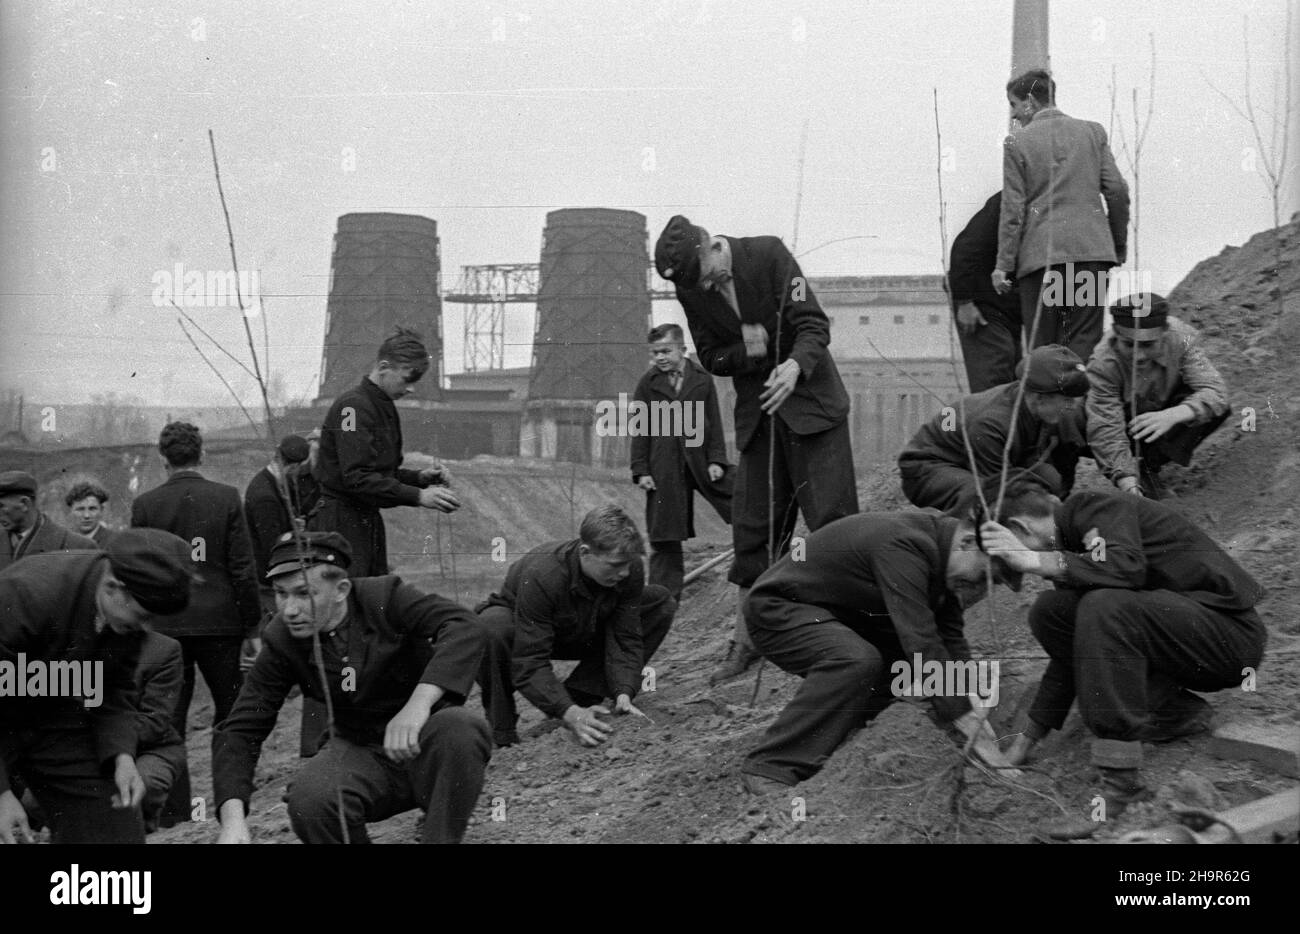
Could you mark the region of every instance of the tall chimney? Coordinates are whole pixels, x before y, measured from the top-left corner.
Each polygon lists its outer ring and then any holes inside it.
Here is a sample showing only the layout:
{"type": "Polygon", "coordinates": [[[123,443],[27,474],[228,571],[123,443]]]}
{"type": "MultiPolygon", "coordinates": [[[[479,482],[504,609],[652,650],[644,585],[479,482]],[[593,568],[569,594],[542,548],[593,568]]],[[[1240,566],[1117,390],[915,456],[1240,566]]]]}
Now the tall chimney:
{"type": "Polygon", "coordinates": [[[1015,0],[1013,18],[1013,41],[1011,71],[1012,78],[1034,68],[1042,68],[1050,71],[1049,40],[1049,17],[1048,0],[1015,0]]]}

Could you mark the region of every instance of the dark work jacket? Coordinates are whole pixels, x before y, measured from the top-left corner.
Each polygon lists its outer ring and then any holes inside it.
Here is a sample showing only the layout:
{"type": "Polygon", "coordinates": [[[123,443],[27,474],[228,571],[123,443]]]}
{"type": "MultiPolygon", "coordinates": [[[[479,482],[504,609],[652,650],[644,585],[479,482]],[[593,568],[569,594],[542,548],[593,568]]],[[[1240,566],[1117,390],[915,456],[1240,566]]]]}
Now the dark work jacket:
{"type": "Polygon", "coordinates": [[[635,696],[641,680],[642,652],[640,609],[645,582],[642,559],[633,560],[628,577],[614,588],[600,587],[581,573],[578,539],[546,543],[531,550],[511,565],[502,588],[477,607],[480,612],[488,606],[504,606],[513,610],[515,626],[512,673],[516,690],[550,717],[560,717],[573,701],[552,671],[551,658],[558,644],[570,649],[603,646],[606,679],[613,694],[635,696]]]}
{"type": "Polygon", "coordinates": [[[1060,589],[1094,589],[1169,590],[1222,613],[1236,613],[1251,609],[1263,598],[1266,590],[1201,529],[1172,508],[1152,500],[1125,493],[1083,491],[1070,496],[1055,510],[1058,540],[1066,565],[1066,575],[1055,582],[1060,589]],[[1097,547],[1096,536],[1102,539],[1103,548],[1097,547]]]}
{"type": "Polygon", "coordinates": [[[139,754],[149,753],[169,761],[179,770],[186,762],[186,746],[173,725],[173,717],[183,684],[183,653],[179,642],[158,632],[147,632],[140,644],[139,658],[134,677],[137,692],[136,721],[139,754]]]}
{"type": "Polygon", "coordinates": [[[991,275],[995,268],[997,259],[1001,194],[1000,190],[989,198],[952,242],[948,281],[953,310],[965,302],[974,302],[992,306],[1018,319],[1020,312],[1019,295],[1014,289],[1001,296],[992,288],[991,275]]]}
{"type": "MultiPolygon", "coordinates": [[[[804,560],[794,561],[794,553],[788,553],[760,576],[751,589],[750,606],[760,605],[764,597],[821,607],[833,618],[865,635],[876,630],[897,638],[910,665],[916,652],[925,661],[969,660],[970,650],[964,636],[964,617],[959,603],[946,586],[947,565],[958,519],[922,513],[861,513],[831,522],[806,537],[804,560]]],[[[944,719],[955,719],[971,708],[966,697],[931,697],[936,713],[944,719]]],[[[766,628],[784,628],[780,622],[763,617],[766,628]]]]}
{"type": "MultiPolygon", "coordinates": [[[[942,411],[922,426],[899,456],[899,471],[905,479],[927,462],[940,462],[970,471],[971,461],[964,439],[969,438],[979,477],[985,479],[998,476],[1002,470],[1003,452],[1012,421],[1011,415],[1019,389],[1019,383],[1008,383],[963,398],[948,411],[942,411]]],[[[1083,406],[1079,405],[1056,426],[1047,425],[1032,415],[1022,399],[1009,461],[1010,467],[1024,469],[1043,462],[1057,469],[1066,492],[1073,484],[1077,460],[1087,443],[1083,406]]]]}
{"type": "Polygon", "coordinates": [[[331,406],[323,422],[318,457],[312,473],[323,489],[323,494],[346,500],[361,508],[377,509],[401,506],[418,506],[421,486],[417,471],[402,468],[402,435],[399,416],[394,401],[366,376],[359,386],[340,395],[331,406]]]}
{"type": "MultiPolygon", "coordinates": [[[[328,684],[334,710],[334,733],[357,745],[382,745],[387,724],[404,707],[418,684],[431,684],[445,689],[445,703],[461,704],[474,685],[484,648],[485,634],[470,611],[460,605],[402,582],[397,575],[353,579],[345,631],[336,637],[346,642],[340,649],[356,678],[346,691],[341,678],[328,684]]],[[[304,696],[324,704],[325,692],[312,657],[313,639],[292,637],[278,613],[265,629],[262,650],[249,672],[229,716],[215,729],[213,740],[213,781],[217,805],[233,798],[248,802],[261,745],[274,728],[280,708],[294,685],[299,686],[304,696]]]]}
{"type": "Polygon", "coordinates": [[[175,470],[165,483],[139,496],[132,504],[131,526],[155,528],[171,532],[191,544],[193,554],[202,558],[193,562],[197,577],[192,587],[190,605],[183,613],[157,618],[152,628],[175,638],[191,636],[254,636],[261,616],[257,582],[250,541],[238,492],[234,487],[208,480],[192,469],[175,470]]]}
{"type": "Polygon", "coordinates": [[[38,512],[34,527],[21,543],[16,554],[13,552],[8,531],[0,528],[0,571],[24,556],[74,550],[95,550],[100,546],[92,539],[75,533],[52,521],[42,512],[38,512]]]}
{"type": "Polygon", "coordinates": [[[43,735],[91,731],[100,768],[108,775],[118,754],[137,755],[135,670],[142,640],[140,634],[120,635],[107,628],[96,634],[94,624],[97,615],[96,592],[110,559],[96,550],[31,555],[0,572],[0,661],[16,664],[20,652],[30,661],[103,661],[102,704],[88,708],[81,697],[41,698],[0,697],[0,793],[10,788],[3,752],[16,748],[23,731],[36,731],[43,735]]]}
{"type": "Polygon", "coordinates": [[[700,365],[714,375],[732,377],[737,395],[735,406],[736,443],[740,451],[746,451],[763,415],[759,398],[765,390],[764,383],[777,364],[793,358],[802,370],[795,388],[776,413],[795,434],[815,434],[843,424],[850,409],[849,399],[828,348],[830,341],[829,322],[800,268],[778,237],[765,236],[749,238],[726,238],[732,251],[732,271],[740,317],[721,293],[714,290],[676,288],[677,297],[685,311],[700,365]],[[768,335],[768,355],[758,360],[747,356],[741,324],[762,324],[768,335]],[[779,349],[776,345],[777,315],[785,296],[779,349]]]}
{"type": "Polygon", "coordinates": [[[249,483],[244,496],[244,511],[247,521],[258,585],[264,596],[269,595],[271,588],[265,579],[270,551],[279,537],[292,529],[289,511],[281,494],[277,480],[268,468],[262,468],[249,483]]]}
{"type": "Polygon", "coordinates": [[[696,431],[702,431],[702,444],[689,446],[684,437],[637,435],[632,438],[630,463],[633,483],[646,474],[654,479],[657,489],[647,493],[646,536],[651,541],[681,541],[695,536],[693,517],[694,495],[684,481],[688,473],[701,493],[729,518],[733,479],[726,473],[717,483],[709,479],[708,466],[715,463],[728,468],[725,442],[716,391],[712,378],[690,359],[685,359],[680,396],[674,393],[670,376],[653,366],[641,379],[634,392],[634,400],[650,405],[680,402],[683,407],[703,405],[703,425],[695,423],[696,431]]]}

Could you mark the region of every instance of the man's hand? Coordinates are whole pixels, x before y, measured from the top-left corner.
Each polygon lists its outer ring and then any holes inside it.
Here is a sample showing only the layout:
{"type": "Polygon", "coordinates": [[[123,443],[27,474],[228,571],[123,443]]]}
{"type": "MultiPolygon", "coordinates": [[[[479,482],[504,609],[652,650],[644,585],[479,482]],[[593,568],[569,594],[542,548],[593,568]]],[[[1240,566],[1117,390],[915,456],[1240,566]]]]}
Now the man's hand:
{"type": "Polygon", "coordinates": [[[220,805],[219,814],[221,825],[221,830],[216,843],[221,844],[251,844],[251,835],[246,823],[243,802],[237,799],[229,799],[220,805]]]}
{"type": "Polygon", "coordinates": [[[617,715],[633,714],[646,720],[653,724],[649,717],[632,704],[631,697],[627,694],[619,694],[616,699],[614,713],[617,715]]]}
{"type": "Polygon", "coordinates": [[[642,489],[648,492],[653,492],[656,488],[653,478],[648,475],[644,475],[638,478],[637,485],[642,489]]]}
{"type": "Polygon", "coordinates": [[[26,812],[17,796],[10,789],[0,794],[0,844],[33,843],[34,838],[30,829],[26,812]]]}
{"type": "Polygon", "coordinates": [[[241,644],[240,661],[240,668],[241,672],[246,672],[251,668],[262,648],[262,639],[255,637],[244,638],[241,644]]]}
{"type": "Polygon", "coordinates": [[[420,750],[419,734],[429,717],[429,709],[421,704],[409,702],[390,720],[386,727],[384,741],[384,751],[390,760],[396,762],[407,762],[415,759],[420,750]]]}
{"type": "Polygon", "coordinates": [[[964,335],[969,336],[973,335],[979,326],[987,325],[987,322],[973,302],[963,302],[956,311],[956,319],[960,332],[964,335]]]}
{"type": "Polygon", "coordinates": [[[144,782],[138,771],[133,757],[126,754],[119,754],[115,759],[114,780],[117,792],[112,799],[112,806],[118,809],[137,807],[143,799],[146,790],[144,782]]]}
{"type": "Polygon", "coordinates": [[[787,359],[773,370],[765,382],[766,390],[760,395],[761,409],[769,415],[774,414],[781,405],[794,391],[801,372],[799,364],[791,359],[787,359]]]}
{"type": "Polygon", "coordinates": [[[1131,435],[1137,440],[1144,442],[1154,442],[1178,425],[1191,421],[1195,418],[1195,414],[1189,406],[1182,404],[1159,411],[1143,413],[1130,420],[1128,427],[1131,435]]]}
{"type": "Polygon", "coordinates": [[[1039,573],[1041,557],[1040,553],[1030,549],[1010,530],[996,522],[989,520],[984,522],[980,529],[980,533],[985,552],[990,556],[1000,558],[1011,570],[1023,573],[1039,573]]]}
{"type": "Polygon", "coordinates": [[[1023,733],[1015,737],[1005,756],[1008,763],[1015,766],[1021,765],[1026,763],[1032,750],[1038,742],[1023,733]]]}
{"type": "Polygon", "coordinates": [[[969,741],[974,737],[970,745],[971,751],[986,764],[1000,770],[999,774],[1009,777],[1017,777],[1021,774],[1001,751],[997,744],[997,740],[986,717],[979,717],[972,709],[960,717],[952,723],[969,741]]]}
{"type": "Polygon", "coordinates": [[[767,356],[768,339],[767,330],[760,324],[742,324],[742,333],[748,356],[762,358],[767,356]]]}
{"type": "Polygon", "coordinates": [[[1005,271],[996,268],[991,275],[991,282],[994,289],[999,295],[1005,294],[1012,290],[1013,284],[1005,271]]]}
{"type": "Polygon", "coordinates": [[[448,486],[451,482],[451,476],[446,467],[437,461],[433,467],[423,469],[418,472],[419,480],[421,484],[426,485],[448,486]]]}
{"type": "Polygon", "coordinates": [[[433,486],[420,490],[419,505],[425,508],[435,509],[449,514],[460,508],[460,503],[457,497],[445,487],[433,486]]]}
{"type": "Polygon", "coordinates": [[[613,728],[598,718],[598,714],[610,715],[610,711],[602,706],[583,708],[573,704],[564,712],[563,719],[564,724],[578,739],[585,746],[595,746],[607,739],[613,728]]]}
{"type": "Polygon", "coordinates": [[[722,479],[725,474],[725,467],[720,464],[712,463],[708,465],[707,471],[710,481],[716,482],[722,479]]]}
{"type": "Polygon", "coordinates": [[[1117,482],[1117,487],[1120,491],[1141,497],[1143,496],[1138,479],[1132,476],[1126,476],[1120,478],[1117,482]]]}

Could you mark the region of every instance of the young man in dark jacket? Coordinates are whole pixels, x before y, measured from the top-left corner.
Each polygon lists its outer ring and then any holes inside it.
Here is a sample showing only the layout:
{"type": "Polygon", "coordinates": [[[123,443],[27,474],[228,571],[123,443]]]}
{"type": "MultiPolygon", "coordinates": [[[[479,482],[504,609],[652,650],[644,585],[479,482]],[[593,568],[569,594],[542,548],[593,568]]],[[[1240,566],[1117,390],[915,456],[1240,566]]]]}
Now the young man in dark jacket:
{"type": "Polygon", "coordinates": [[[829,323],[798,264],[778,237],[716,237],[679,214],[670,220],[655,245],[655,265],[660,276],[673,283],[688,322],[701,366],[712,375],[732,377],[736,392],[735,425],[738,458],[732,520],[735,554],[729,579],[739,587],[736,629],[728,657],[712,676],[715,683],[739,674],[757,661],[739,609],[750,586],[769,565],[769,549],[778,556],[786,551],[801,509],[810,530],[859,511],[848,422],[849,400],[829,348],[829,323]],[[769,490],[769,454],[775,444],[771,486],[769,490]]]}
{"type": "Polygon", "coordinates": [[[583,518],[578,539],[544,544],[528,552],[509,568],[502,588],[476,609],[488,642],[479,677],[485,711],[492,726],[494,741],[501,747],[518,742],[515,688],[548,716],[560,719],[583,745],[594,746],[606,739],[613,728],[597,716],[610,713],[600,702],[613,697],[616,715],[636,711],[631,702],[640,688],[643,669],[668,633],[677,604],[664,587],[644,584],[641,535],[622,507],[611,505],[592,510],[583,518]],[[554,675],[552,659],[577,659],[579,664],[562,685],[554,675]]]}
{"type": "Polygon", "coordinates": [[[989,198],[952,242],[948,277],[949,295],[955,316],[970,393],[977,394],[994,387],[1015,381],[1015,370],[1022,356],[1022,327],[1019,295],[1014,289],[1003,296],[994,289],[990,280],[997,258],[1001,196],[1000,190],[989,198]]]}
{"type": "MultiPolygon", "coordinates": [[[[251,546],[238,491],[233,487],[206,479],[198,471],[202,458],[202,439],[197,426],[174,421],[163,428],[158,445],[169,477],[162,485],[141,495],[132,503],[131,526],[165,529],[190,543],[198,576],[187,612],[155,621],[154,629],[181,642],[184,667],[184,681],[173,719],[178,735],[184,739],[197,671],[201,672],[214,700],[214,725],[226,717],[242,684],[241,650],[255,653],[261,612],[251,546]]],[[[163,823],[188,820],[191,799],[188,772],[176,780],[163,823]]]]}
{"type": "Polygon", "coordinates": [[[220,724],[213,737],[213,775],[223,843],[251,842],[246,820],[260,746],[273,729],[280,709],[294,685],[319,703],[329,696],[334,712],[333,732],[319,753],[300,767],[288,791],[288,815],[295,833],[306,843],[369,842],[365,824],[417,807],[425,810],[422,843],[456,843],[462,838],[481,789],[492,746],[486,722],[461,706],[473,685],[485,639],[470,610],[406,584],[396,576],[349,579],[350,545],[337,533],[308,532],[297,538],[290,533],[271,551],[269,575],[275,589],[278,612],[266,628],[263,647],[228,718],[220,724]],[[316,639],[326,676],[323,684],[313,654],[316,639]]]}
{"type": "MultiPolygon", "coordinates": [[[[989,522],[982,531],[985,547],[1014,570],[1052,580],[1057,589],[1040,594],[1029,613],[1030,627],[1051,658],[1029,711],[1029,726],[1008,754],[1013,763],[1023,761],[1038,741],[1062,725],[1076,698],[1085,724],[1093,733],[1092,762],[1100,770],[1107,820],[1118,816],[1130,802],[1149,796],[1141,777],[1142,743],[1169,740],[1208,728],[1209,704],[1191,691],[1211,692],[1239,686],[1262,659],[1267,631],[1255,609],[1265,590],[1203,531],[1183,516],[1160,503],[1120,493],[1078,492],[1062,502],[1035,487],[1012,484],[1003,502],[1001,524],[989,522]]],[[[1060,830],[1066,836],[1090,834],[1101,825],[1088,819],[1060,830]]]]}
{"type": "Polygon", "coordinates": [[[320,503],[308,525],[315,531],[336,531],[348,539],[353,553],[352,575],[358,577],[387,575],[390,569],[385,529],[380,509],[414,505],[451,513],[461,504],[446,486],[448,476],[440,466],[416,471],[403,467],[402,437],[399,414],[394,403],[412,393],[429,366],[429,355],[417,332],[401,327],[380,346],[374,367],[357,388],[345,392],[334,401],[324,419],[313,475],[320,485],[320,503]]]}
{"type": "Polygon", "coordinates": [[[654,429],[668,428],[668,433],[653,433],[649,428],[631,438],[631,479],[646,492],[646,534],[651,546],[649,582],[663,586],[679,601],[684,577],[683,540],[694,537],[694,493],[698,491],[729,525],[731,521],[732,489],[717,396],[712,377],[686,356],[683,331],[674,323],[657,326],[648,334],[653,365],[637,384],[633,401],[643,406],[654,429]],[[669,412],[669,418],[655,417],[655,411],[669,412]],[[673,423],[672,411],[681,413],[673,423]]]}
{"type": "Polygon", "coordinates": [[[145,628],[160,615],[183,611],[191,596],[190,544],[157,529],[131,529],[115,534],[106,553],[92,550],[30,556],[0,572],[0,665],[15,666],[22,661],[83,673],[79,689],[56,696],[0,697],[0,843],[30,838],[27,816],[12,780],[18,777],[39,802],[55,843],[142,843],[145,836],[139,806],[148,791],[138,761],[140,735],[134,678],[145,628]]]}

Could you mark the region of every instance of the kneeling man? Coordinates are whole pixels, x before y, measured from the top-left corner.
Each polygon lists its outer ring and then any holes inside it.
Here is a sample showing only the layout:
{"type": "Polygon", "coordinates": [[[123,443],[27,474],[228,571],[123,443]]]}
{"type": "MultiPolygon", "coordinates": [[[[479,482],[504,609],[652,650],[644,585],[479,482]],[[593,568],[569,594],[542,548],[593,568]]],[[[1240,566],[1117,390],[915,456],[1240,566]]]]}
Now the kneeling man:
{"type": "Polygon", "coordinates": [[[473,683],[483,649],[483,637],[470,611],[439,596],[424,593],[394,575],[348,580],[351,550],[346,538],[333,532],[307,532],[296,541],[292,532],[282,536],[270,554],[268,576],[274,588],[278,612],[265,629],[262,648],[229,715],[213,737],[213,780],[222,828],[219,843],[251,842],[245,819],[261,744],[274,728],[279,709],[295,684],[305,696],[324,703],[327,691],[333,707],[333,730],[324,748],[302,766],[288,789],[288,813],[293,830],[306,843],[345,843],[339,812],[341,800],[347,843],[369,843],[365,825],[415,807],[425,809],[421,843],[459,843],[481,790],[491,746],[487,723],[461,706],[473,683]],[[328,685],[322,685],[312,650],[317,638],[328,685]]]}
{"type": "MultiPolygon", "coordinates": [[[[1053,729],[1060,729],[1076,697],[1084,722],[1094,735],[1092,761],[1101,773],[1107,820],[1119,815],[1129,803],[1149,796],[1140,775],[1144,740],[1159,743],[1208,728],[1209,703],[1189,691],[1212,692],[1242,684],[1243,668],[1257,668],[1263,655],[1267,630],[1254,609],[1265,590],[1205,533],[1182,515],[1159,502],[1118,493],[1079,492],[1062,502],[1037,488],[1012,484],[1001,509],[1002,524],[984,523],[984,546],[1015,570],[1053,580],[1057,589],[1042,593],[1029,612],[1030,627],[1051,658],[1029,712],[1029,726],[1007,755],[1015,764],[1025,760],[1032,747],[1053,729]]],[[[1098,825],[1084,821],[1078,836],[1092,832],[1098,825]]]]}
{"type": "MultiPolygon", "coordinates": [[[[757,580],[744,606],[750,635],[761,653],[785,671],[801,676],[804,683],[742,765],[743,784],[750,793],[777,791],[813,776],[848,736],[891,703],[894,661],[948,664],[969,659],[962,609],[983,597],[989,559],[981,552],[973,523],[955,518],[921,513],[866,513],[839,519],[812,533],[805,541],[806,552],[791,551],[757,580]]],[[[967,736],[975,735],[974,750],[993,767],[1007,767],[987,722],[976,717],[966,692],[946,692],[930,697],[936,714],[967,736]]],[[[995,564],[996,577],[1018,589],[1020,580],[995,564]]]]}

